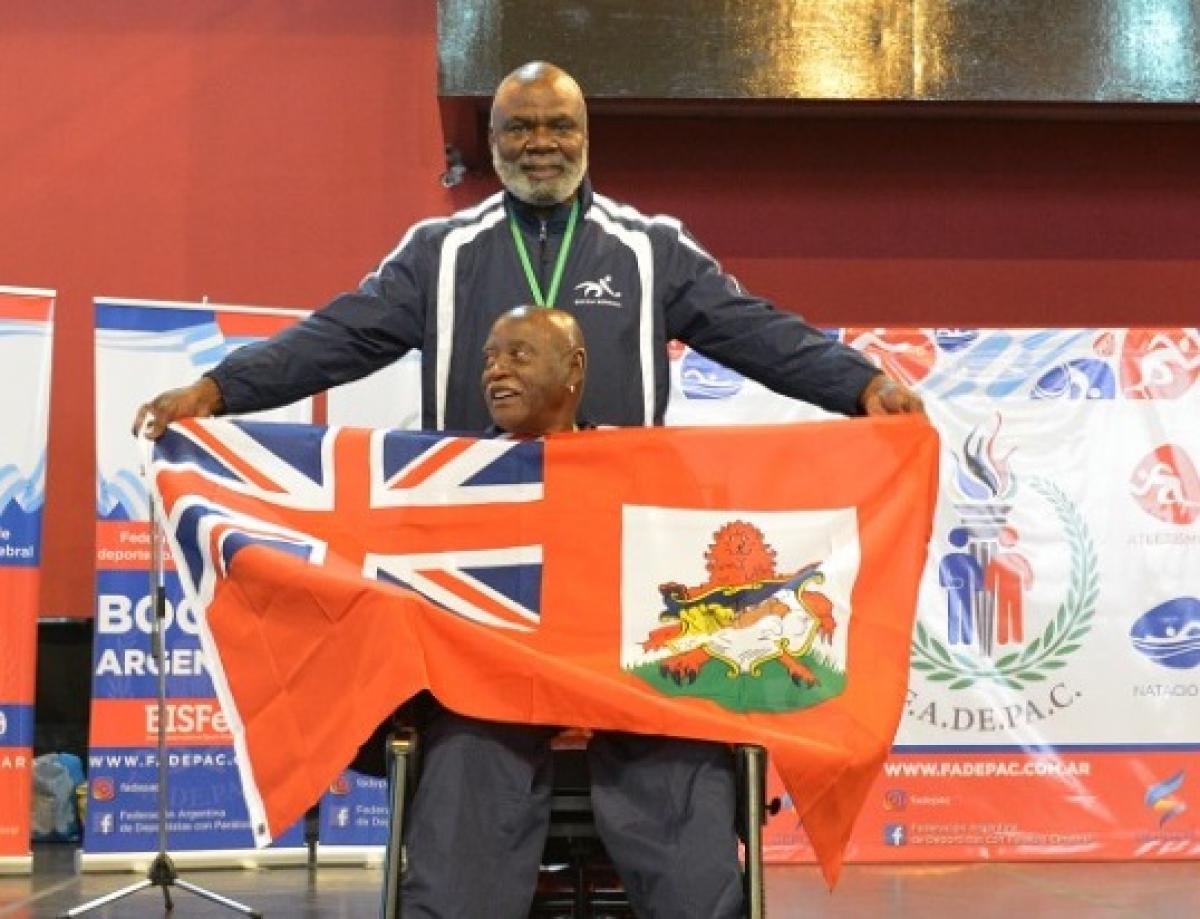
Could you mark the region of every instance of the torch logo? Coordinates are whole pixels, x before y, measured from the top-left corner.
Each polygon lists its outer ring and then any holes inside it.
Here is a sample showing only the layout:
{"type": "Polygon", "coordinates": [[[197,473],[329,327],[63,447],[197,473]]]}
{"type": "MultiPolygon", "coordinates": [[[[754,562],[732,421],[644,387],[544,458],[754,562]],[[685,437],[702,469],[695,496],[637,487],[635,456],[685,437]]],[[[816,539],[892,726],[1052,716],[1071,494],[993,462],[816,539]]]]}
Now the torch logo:
{"type": "Polygon", "coordinates": [[[1011,461],[1016,447],[1005,447],[1001,419],[998,413],[992,425],[973,427],[954,456],[953,504],[958,520],[945,536],[947,549],[938,562],[938,576],[946,601],[944,640],[918,620],[913,647],[913,668],[951,690],[964,689],[980,682],[992,682],[1018,690],[1030,681],[1043,681],[1054,670],[1062,667],[1091,629],[1099,587],[1097,556],[1090,533],[1075,505],[1056,483],[1036,476],[1025,479],[1034,495],[1048,502],[1062,528],[1071,556],[1071,571],[1066,598],[1039,633],[1031,635],[1026,620],[1027,595],[1035,580],[1034,568],[1022,550],[1020,533],[1010,520],[1021,489],[1011,461]]]}

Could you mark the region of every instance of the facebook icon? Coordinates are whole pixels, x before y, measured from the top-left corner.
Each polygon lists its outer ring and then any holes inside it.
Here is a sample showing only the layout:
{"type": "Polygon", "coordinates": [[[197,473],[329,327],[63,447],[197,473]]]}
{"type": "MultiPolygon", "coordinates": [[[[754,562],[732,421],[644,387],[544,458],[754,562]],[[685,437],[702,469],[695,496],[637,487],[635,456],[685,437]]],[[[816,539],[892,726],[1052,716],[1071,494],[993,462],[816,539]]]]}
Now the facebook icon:
{"type": "Polygon", "coordinates": [[[907,839],[906,828],[904,824],[887,824],[884,828],[884,841],[885,845],[897,847],[906,845],[907,839]]]}

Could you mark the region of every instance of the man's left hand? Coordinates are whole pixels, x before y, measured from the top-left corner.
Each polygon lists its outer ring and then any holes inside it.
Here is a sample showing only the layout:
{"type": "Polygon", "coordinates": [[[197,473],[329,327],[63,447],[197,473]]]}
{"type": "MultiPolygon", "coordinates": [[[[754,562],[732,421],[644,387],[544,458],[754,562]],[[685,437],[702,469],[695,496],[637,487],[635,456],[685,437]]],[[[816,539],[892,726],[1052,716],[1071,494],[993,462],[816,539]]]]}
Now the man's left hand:
{"type": "Polygon", "coordinates": [[[881,373],[871,380],[864,389],[860,397],[860,405],[867,416],[915,413],[924,413],[925,409],[921,397],[908,387],[891,379],[881,373]]]}

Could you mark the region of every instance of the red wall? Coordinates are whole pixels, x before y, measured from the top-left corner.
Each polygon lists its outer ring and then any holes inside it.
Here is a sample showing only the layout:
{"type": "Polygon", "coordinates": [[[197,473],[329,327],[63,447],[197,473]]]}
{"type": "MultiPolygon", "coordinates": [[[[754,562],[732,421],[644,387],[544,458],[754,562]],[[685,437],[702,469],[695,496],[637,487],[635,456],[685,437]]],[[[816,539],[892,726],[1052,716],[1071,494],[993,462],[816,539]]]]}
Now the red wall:
{"type": "MultiPolygon", "coordinates": [[[[0,283],[59,289],[42,608],[46,616],[90,614],[94,502],[90,298],[100,295],[313,307],[358,281],[417,218],[446,211],[452,200],[436,183],[442,169],[432,0],[254,0],[189,3],[131,0],[97,5],[57,1],[6,8],[0,45],[0,283]]],[[[598,115],[592,125],[593,176],[601,190],[648,210],[677,214],[745,284],[822,323],[970,325],[1197,324],[1200,312],[1200,123],[953,120],[925,118],[651,118],[598,115]]],[[[460,204],[495,185],[478,176],[452,196],[460,204]]]]}
{"type": "Polygon", "coordinates": [[[677,213],[747,286],[828,324],[1129,325],[1143,323],[1200,324],[1200,122],[1164,124],[879,117],[867,119],[661,120],[653,125],[627,118],[593,125],[593,174],[598,184],[636,196],[640,207],[677,213]]]}
{"type": "Polygon", "coordinates": [[[313,307],[340,289],[354,286],[414,220],[444,211],[448,203],[437,179],[443,167],[436,97],[435,10],[432,0],[330,0],[168,3],[157,0],[88,4],[65,1],[5,5],[0,44],[0,283],[55,288],[60,292],[56,329],[41,612],[45,616],[91,614],[95,493],[91,298],[97,295],[313,307]]]}

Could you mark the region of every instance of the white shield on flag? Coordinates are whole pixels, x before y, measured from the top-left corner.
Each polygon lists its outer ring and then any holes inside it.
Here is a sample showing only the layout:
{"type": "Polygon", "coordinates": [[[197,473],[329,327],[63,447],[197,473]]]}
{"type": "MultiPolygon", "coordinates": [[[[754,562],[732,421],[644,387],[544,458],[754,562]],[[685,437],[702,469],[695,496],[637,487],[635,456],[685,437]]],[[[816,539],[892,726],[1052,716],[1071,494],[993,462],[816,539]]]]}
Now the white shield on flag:
{"type": "Polygon", "coordinates": [[[857,519],[854,508],[814,511],[691,510],[643,506],[624,506],[622,528],[621,665],[665,693],[706,697],[735,710],[795,710],[841,693],[845,683],[847,634],[851,612],[851,595],[860,565],[857,519]]]}

